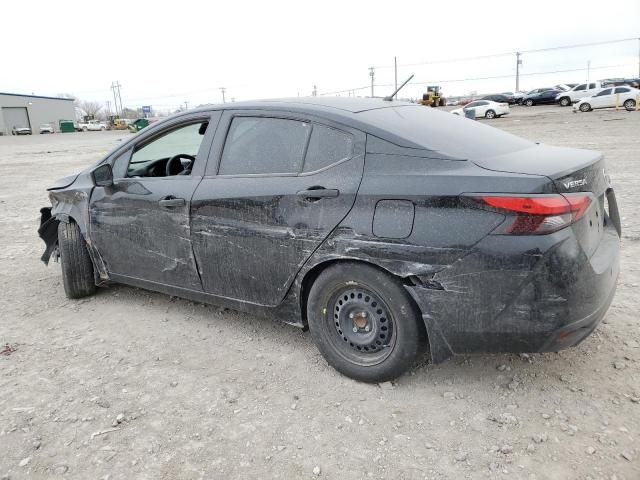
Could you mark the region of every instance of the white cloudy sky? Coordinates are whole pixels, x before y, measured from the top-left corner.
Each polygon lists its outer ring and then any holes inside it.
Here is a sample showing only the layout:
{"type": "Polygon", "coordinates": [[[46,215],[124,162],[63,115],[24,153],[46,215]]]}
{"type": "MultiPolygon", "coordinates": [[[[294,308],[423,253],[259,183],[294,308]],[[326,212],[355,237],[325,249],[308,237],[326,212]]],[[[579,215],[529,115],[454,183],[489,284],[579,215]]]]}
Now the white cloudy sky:
{"type": "MultiPolygon", "coordinates": [[[[414,72],[417,84],[408,86],[403,95],[417,97],[426,88],[419,82],[440,84],[449,95],[514,90],[515,55],[442,63],[420,63],[640,36],[640,0],[620,0],[615,2],[575,1],[458,1],[440,2],[412,1],[244,1],[209,2],[185,0],[168,2],[47,1],[5,2],[2,7],[0,37],[3,47],[0,69],[0,91],[49,95],[70,92],[84,100],[111,100],[110,82],[120,80],[125,106],[153,105],[156,109],[174,108],[186,101],[191,106],[222,101],[220,87],[227,87],[227,100],[309,95],[316,84],[320,94],[365,86],[370,82],[368,67],[376,65],[376,95],[390,94],[393,72],[393,57],[398,56],[400,80],[414,72]],[[430,4],[436,5],[437,21],[430,13],[430,4]],[[484,80],[461,80],[484,77],[504,77],[484,80]]],[[[587,61],[591,63],[591,78],[638,75],[639,42],[635,41],[592,47],[527,54],[523,56],[521,90],[587,79],[587,61]]],[[[369,88],[355,93],[367,96],[369,88]]]]}

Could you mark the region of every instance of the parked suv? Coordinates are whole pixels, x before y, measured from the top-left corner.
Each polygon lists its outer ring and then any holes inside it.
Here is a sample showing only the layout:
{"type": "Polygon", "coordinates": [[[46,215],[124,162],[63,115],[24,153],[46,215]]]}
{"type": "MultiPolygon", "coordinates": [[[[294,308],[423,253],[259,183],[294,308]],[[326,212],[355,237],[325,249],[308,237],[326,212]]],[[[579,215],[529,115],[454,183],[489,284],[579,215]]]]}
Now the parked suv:
{"type": "Polygon", "coordinates": [[[556,101],[562,106],[569,106],[583,98],[592,96],[598,92],[602,87],[600,82],[596,81],[596,82],[585,83],[577,85],[570,90],[565,92],[560,92],[556,97],[556,101]]]}

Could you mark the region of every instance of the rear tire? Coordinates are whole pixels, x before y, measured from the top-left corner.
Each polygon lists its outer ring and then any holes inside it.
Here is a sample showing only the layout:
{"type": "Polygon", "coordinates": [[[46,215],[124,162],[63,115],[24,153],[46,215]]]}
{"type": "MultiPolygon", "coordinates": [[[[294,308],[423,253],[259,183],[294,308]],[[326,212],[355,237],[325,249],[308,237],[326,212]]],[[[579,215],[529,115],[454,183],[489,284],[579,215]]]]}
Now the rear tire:
{"type": "Polygon", "coordinates": [[[363,382],[382,382],[396,378],[408,370],[414,363],[418,355],[423,351],[426,337],[424,325],[418,311],[399,280],[372,266],[353,262],[346,262],[330,266],[320,274],[313,284],[308,297],[307,314],[310,332],[315,344],[329,364],[344,375],[363,382]]]}
{"type": "Polygon", "coordinates": [[[485,114],[485,118],[490,119],[492,119],[496,117],[496,113],[495,111],[490,109],[491,110],[487,110],[485,114]]]}
{"type": "Polygon", "coordinates": [[[636,108],[636,104],[635,100],[631,99],[627,99],[623,104],[624,108],[628,111],[631,111],[635,109],[636,108]]]}
{"type": "Polygon", "coordinates": [[[562,97],[559,101],[560,106],[566,107],[571,105],[571,99],[568,97],[562,97]]]}
{"type": "Polygon", "coordinates": [[[585,112],[589,112],[591,109],[591,105],[588,103],[582,103],[579,108],[580,111],[585,112]]]}
{"type": "Polygon", "coordinates": [[[94,278],[93,265],[91,260],[83,237],[77,224],[60,222],[58,226],[58,243],[61,259],[61,264],[63,283],[65,291],[67,297],[72,299],[81,298],[93,294],[96,289],[94,278]]]}

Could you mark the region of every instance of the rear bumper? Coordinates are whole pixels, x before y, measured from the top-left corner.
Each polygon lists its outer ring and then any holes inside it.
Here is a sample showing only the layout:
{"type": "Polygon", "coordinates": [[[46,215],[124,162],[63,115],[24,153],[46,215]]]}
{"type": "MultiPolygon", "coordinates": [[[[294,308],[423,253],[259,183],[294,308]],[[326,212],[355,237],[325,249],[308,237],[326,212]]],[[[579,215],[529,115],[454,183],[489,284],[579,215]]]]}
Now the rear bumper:
{"type": "Polygon", "coordinates": [[[523,237],[490,235],[477,244],[471,253],[437,274],[422,286],[406,287],[421,310],[429,336],[433,362],[441,361],[454,354],[467,353],[528,352],[555,351],[575,345],[587,337],[604,317],[614,296],[619,270],[619,235],[613,223],[609,222],[595,251],[588,257],[571,227],[549,235],[523,237]]]}

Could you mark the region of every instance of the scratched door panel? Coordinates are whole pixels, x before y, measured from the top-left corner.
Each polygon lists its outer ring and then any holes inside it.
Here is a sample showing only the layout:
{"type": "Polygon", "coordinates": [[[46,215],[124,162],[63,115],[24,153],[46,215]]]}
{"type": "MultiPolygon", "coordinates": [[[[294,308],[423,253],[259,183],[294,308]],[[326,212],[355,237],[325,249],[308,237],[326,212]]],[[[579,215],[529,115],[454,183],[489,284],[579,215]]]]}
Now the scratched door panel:
{"type": "Polygon", "coordinates": [[[189,200],[201,177],[175,176],[167,178],[129,178],[116,180],[113,187],[95,190],[90,207],[91,235],[107,266],[108,272],[201,291],[201,286],[190,241],[189,200]],[[161,207],[159,201],[170,196],[186,199],[183,206],[161,207]]]}
{"type": "Polygon", "coordinates": [[[313,252],[348,213],[354,203],[364,165],[364,156],[359,154],[349,160],[312,175],[248,177],[205,177],[195,192],[192,203],[192,239],[205,291],[218,295],[266,305],[276,305],[282,300],[300,268],[313,252]],[[311,200],[299,196],[298,192],[319,186],[340,191],[338,196],[311,200]]]}

